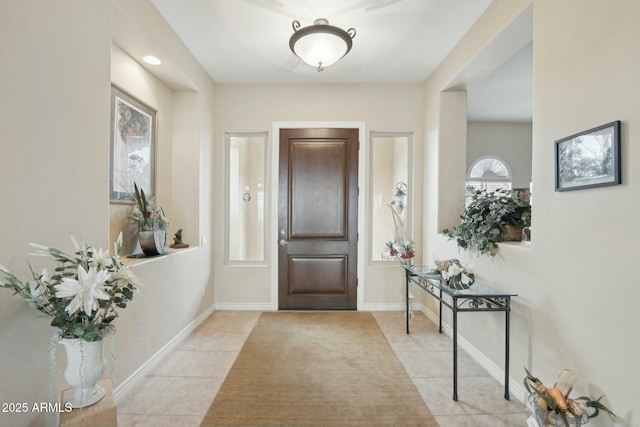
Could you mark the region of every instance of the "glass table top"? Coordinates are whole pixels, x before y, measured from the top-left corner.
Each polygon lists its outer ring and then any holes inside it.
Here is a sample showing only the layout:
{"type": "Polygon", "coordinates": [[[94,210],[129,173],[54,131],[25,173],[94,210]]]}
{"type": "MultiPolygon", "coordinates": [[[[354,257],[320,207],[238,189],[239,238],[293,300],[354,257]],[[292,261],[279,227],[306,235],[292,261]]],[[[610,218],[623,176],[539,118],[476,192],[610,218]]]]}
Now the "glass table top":
{"type": "Polygon", "coordinates": [[[434,265],[427,266],[417,265],[403,265],[404,268],[410,273],[418,277],[429,281],[447,294],[454,297],[507,297],[516,296],[517,294],[495,288],[492,286],[481,280],[476,279],[474,283],[467,289],[457,290],[449,287],[441,283],[441,276],[435,269],[434,265]]]}

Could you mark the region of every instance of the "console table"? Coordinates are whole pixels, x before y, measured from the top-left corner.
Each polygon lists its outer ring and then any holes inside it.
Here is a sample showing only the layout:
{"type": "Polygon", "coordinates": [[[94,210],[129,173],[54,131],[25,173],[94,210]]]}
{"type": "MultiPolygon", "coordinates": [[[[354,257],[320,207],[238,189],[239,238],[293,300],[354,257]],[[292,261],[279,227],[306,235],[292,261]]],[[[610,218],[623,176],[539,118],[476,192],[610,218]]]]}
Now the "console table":
{"type": "Polygon", "coordinates": [[[406,333],[409,334],[410,306],[410,284],[413,283],[434,297],[439,301],[439,332],[442,333],[442,310],[444,306],[450,309],[453,315],[453,400],[458,401],[457,386],[457,332],[458,327],[457,316],[459,312],[485,312],[494,311],[505,312],[505,359],[504,370],[505,374],[504,385],[504,398],[509,400],[509,334],[510,300],[515,294],[495,289],[482,281],[476,280],[470,288],[461,290],[452,289],[442,282],[439,273],[435,272],[433,266],[424,266],[404,265],[406,280],[406,333]]]}

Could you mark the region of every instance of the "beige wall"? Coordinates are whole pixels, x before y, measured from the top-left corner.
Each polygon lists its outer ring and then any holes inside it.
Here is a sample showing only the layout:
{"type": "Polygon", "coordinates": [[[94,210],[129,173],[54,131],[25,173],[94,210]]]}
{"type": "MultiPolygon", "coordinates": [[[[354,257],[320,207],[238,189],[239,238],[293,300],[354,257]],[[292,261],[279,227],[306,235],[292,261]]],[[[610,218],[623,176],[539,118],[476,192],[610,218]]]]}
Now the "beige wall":
{"type": "MultiPolygon", "coordinates": [[[[148,363],[185,329],[213,307],[213,286],[211,270],[211,201],[212,138],[213,121],[212,117],[214,85],[185,48],[150,2],[132,2],[116,0],[114,4],[113,33],[113,46],[111,60],[111,83],[158,110],[158,137],[156,143],[156,197],[171,221],[169,243],[178,229],[183,229],[183,241],[191,247],[167,256],[136,263],[133,268],[145,285],[137,299],[118,319],[123,325],[116,336],[119,372],[116,387],[116,399],[122,398],[139,373],[138,368],[148,369],[148,363]],[[163,65],[156,67],[143,67],[140,62],[141,52],[148,54],[151,50],[162,59],[163,65]]],[[[128,230],[127,222],[116,222],[121,215],[112,215],[111,232],[113,236],[121,229],[128,230]]],[[[122,205],[111,205],[112,213],[122,213],[122,205]]]]}
{"type": "MultiPolygon", "coordinates": [[[[105,249],[111,247],[109,189],[109,106],[112,64],[114,77],[128,92],[159,108],[162,120],[159,153],[159,197],[176,224],[193,222],[194,236],[189,242],[197,246],[199,233],[210,241],[211,148],[213,84],[198,67],[173,33],[159,23],[156,11],[148,2],[90,2],[75,0],[48,2],[25,0],[0,3],[0,16],[7,17],[0,26],[0,49],[3,53],[3,65],[0,74],[0,139],[2,158],[0,173],[1,222],[0,263],[22,276],[27,276],[27,257],[30,242],[36,242],[68,250],[72,249],[71,235],[105,249]],[[192,83],[191,90],[202,95],[196,99],[175,91],[186,89],[152,76],[117,48],[112,52],[114,30],[126,44],[123,20],[135,20],[137,30],[144,29],[150,38],[163,41],[162,47],[170,62],[179,58],[184,73],[192,83]],[[195,117],[196,130],[181,130],[175,105],[191,109],[188,117],[195,117]],[[180,138],[180,150],[176,150],[177,135],[186,136],[191,132],[191,138],[180,138]]],[[[133,267],[145,285],[116,322],[117,390],[143,364],[213,304],[209,247],[201,247],[133,267]]],[[[49,341],[54,332],[47,319],[37,318],[24,301],[0,289],[0,402],[45,402],[57,400],[59,389],[50,395],[49,341]]],[[[52,421],[44,414],[0,414],[0,426],[40,426],[52,421]]],[[[61,347],[58,351],[58,389],[66,388],[61,372],[66,358],[61,347]]]]}
{"type": "Polygon", "coordinates": [[[467,171],[480,157],[491,156],[498,157],[508,165],[512,175],[512,188],[528,188],[531,181],[532,155],[532,123],[482,122],[469,122],[467,126],[467,171]]]}
{"type": "MultiPolygon", "coordinates": [[[[582,380],[579,392],[589,392],[594,395],[606,394],[614,410],[625,418],[630,425],[639,425],[640,408],[630,372],[637,372],[640,367],[638,331],[640,323],[636,302],[640,297],[640,289],[628,270],[619,267],[636,265],[639,259],[637,245],[640,238],[640,229],[631,226],[640,208],[640,169],[640,151],[633,148],[640,135],[640,88],[637,83],[640,72],[640,33],[636,24],[640,21],[640,3],[634,0],[612,2],[567,0],[561,3],[550,1],[535,1],[534,32],[536,36],[534,47],[534,117],[533,176],[536,210],[542,212],[533,221],[537,236],[546,238],[532,243],[532,256],[537,266],[549,266],[531,273],[531,283],[538,291],[528,293],[535,308],[531,313],[534,320],[544,316],[547,321],[532,324],[532,366],[545,375],[556,371],[559,366],[573,366],[582,380]],[[554,193],[553,140],[612,121],[622,120],[622,157],[623,185],[564,193],[554,193]],[[541,350],[545,348],[555,349],[547,355],[541,350]]],[[[605,417],[594,426],[608,424],[605,417]]]]}
{"type": "MultiPolygon", "coordinates": [[[[162,207],[171,222],[168,237],[176,230],[175,217],[172,207],[172,160],[173,126],[172,91],[158,79],[146,70],[118,46],[113,44],[111,58],[111,83],[157,112],[157,135],[155,147],[155,198],[158,205],[162,207]]],[[[115,241],[119,232],[123,232],[124,243],[123,254],[132,254],[137,236],[129,218],[132,213],[133,204],[110,203],[110,241],[115,241]]]]}
{"type": "MultiPolygon", "coordinates": [[[[62,1],[54,5],[35,0],[1,2],[0,49],[3,57],[0,75],[0,141],[2,156],[0,171],[0,205],[2,209],[0,225],[0,263],[22,275],[28,274],[27,257],[30,241],[55,246],[68,250],[74,249],[69,235],[108,248],[108,183],[109,133],[109,98],[111,7],[109,2],[62,1]]],[[[0,402],[49,402],[49,341],[54,332],[46,319],[36,318],[34,311],[8,290],[0,289],[0,402]]],[[[0,413],[0,425],[28,425],[38,414],[0,413]]],[[[41,424],[47,420],[40,417],[41,424]]]]}
{"type": "MultiPolygon", "coordinates": [[[[111,83],[157,111],[157,131],[155,169],[156,177],[156,198],[158,205],[162,206],[170,222],[167,245],[173,242],[173,235],[179,228],[183,228],[183,241],[190,245],[190,249],[160,258],[134,262],[134,271],[145,284],[136,300],[122,313],[116,326],[126,325],[126,329],[120,328],[116,337],[116,345],[118,352],[118,381],[116,385],[116,397],[120,396],[118,387],[133,374],[202,313],[213,305],[213,291],[211,281],[209,246],[199,247],[200,216],[208,217],[208,211],[200,209],[199,196],[200,144],[210,145],[206,138],[200,139],[198,98],[207,92],[208,80],[201,81],[202,91],[174,91],[156,76],[144,68],[117,45],[113,45],[111,60],[111,83]],[[155,325],[150,333],[149,325],[155,325]]],[[[129,248],[134,247],[138,234],[128,218],[133,205],[111,203],[110,241],[114,241],[121,231],[129,248]]],[[[122,255],[131,254],[126,245],[122,255]]],[[[205,163],[205,169],[210,169],[210,163],[205,163]]],[[[211,183],[206,182],[205,187],[210,189],[211,183]]]]}
{"type": "MultiPolygon", "coordinates": [[[[216,90],[216,105],[215,116],[216,130],[216,189],[215,200],[224,200],[224,132],[253,132],[268,131],[272,151],[277,147],[277,136],[272,135],[273,122],[365,122],[367,132],[367,140],[362,141],[361,150],[368,151],[368,131],[414,132],[414,139],[422,139],[422,85],[309,85],[217,85],[216,90]]],[[[217,238],[214,247],[214,271],[216,286],[216,306],[228,308],[270,308],[272,303],[271,284],[270,279],[272,266],[228,266],[223,264],[224,242],[217,238]]],[[[371,266],[367,265],[358,290],[364,297],[364,304],[402,303],[402,282],[397,266],[371,266]]],[[[224,236],[224,205],[218,204],[215,208],[215,235],[224,236]]],[[[412,218],[422,217],[420,190],[415,188],[417,201],[413,205],[412,218]]],[[[421,169],[417,166],[414,170],[414,182],[421,182],[421,169]]],[[[360,166],[368,174],[368,153],[360,166]]],[[[420,149],[414,146],[413,158],[421,158],[420,149]]],[[[361,194],[368,194],[367,182],[360,187],[361,194]]],[[[414,233],[421,234],[420,224],[415,224],[414,233]]],[[[275,238],[269,244],[270,251],[275,250],[275,238]]],[[[360,207],[366,210],[368,202],[360,207]]],[[[271,193],[269,202],[275,201],[271,193]]],[[[273,168],[267,173],[273,176],[273,168]]],[[[267,224],[274,218],[270,215],[267,224]]]]}
{"type": "MultiPolygon", "coordinates": [[[[562,368],[570,368],[578,374],[578,383],[572,395],[606,396],[604,401],[622,417],[621,425],[638,425],[638,405],[632,375],[640,366],[636,355],[640,349],[636,332],[640,326],[640,318],[635,307],[640,291],[628,266],[636,265],[638,259],[636,247],[640,232],[629,224],[640,207],[637,195],[639,172],[632,166],[640,162],[640,153],[632,147],[640,122],[638,76],[640,72],[640,36],[636,24],[640,18],[640,3],[634,0],[613,2],[572,0],[563,1],[533,0],[534,98],[532,180],[535,193],[533,220],[534,237],[530,245],[503,244],[496,258],[481,257],[458,251],[454,244],[437,235],[438,227],[426,228],[427,261],[444,256],[455,256],[472,265],[479,277],[518,294],[512,302],[511,369],[512,386],[520,383],[526,366],[544,381],[552,382],[562,368]],[[554,192],[554,140],[613,120],[622,120],[623,185],[562,193],[554,192]]],[[[451,149],[437,138],[437,121],[428,113],[444,114],[437,110],[440,91],[464,72],[465,66],[483,51],[482,40],[500,39],[500,31],[516,19],[528,1],[494,1],[473,30],[474,40],[464,40],[425,85],[427,109],[427,167],[446,167],[428,155],[434,151],[451,149]]],[[[502,367],[503,316],[486,315],[460,316],[460,334],[498,367],[502,367]]],[[[430,223],[454,224],[457,218],[429,218],[430,223]]],[[[590,422],[595,426],[612,425],[605,415],[590,422]]],[[[427,182],[429,189],[438,185],[427,182]]]]}

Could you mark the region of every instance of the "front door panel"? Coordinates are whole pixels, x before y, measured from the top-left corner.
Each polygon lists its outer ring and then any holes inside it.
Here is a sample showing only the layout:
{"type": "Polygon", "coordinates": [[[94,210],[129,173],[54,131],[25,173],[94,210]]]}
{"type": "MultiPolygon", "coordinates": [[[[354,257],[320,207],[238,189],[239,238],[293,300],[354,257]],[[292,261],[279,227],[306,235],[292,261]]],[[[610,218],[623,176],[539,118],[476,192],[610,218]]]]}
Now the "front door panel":
{"type": "Polygon", "coordinates": [[[358,129],[282,129],[280,137],[279,239],[279,308],[284,309],[356,309],[357,269],[357,189],[358,129]]]}

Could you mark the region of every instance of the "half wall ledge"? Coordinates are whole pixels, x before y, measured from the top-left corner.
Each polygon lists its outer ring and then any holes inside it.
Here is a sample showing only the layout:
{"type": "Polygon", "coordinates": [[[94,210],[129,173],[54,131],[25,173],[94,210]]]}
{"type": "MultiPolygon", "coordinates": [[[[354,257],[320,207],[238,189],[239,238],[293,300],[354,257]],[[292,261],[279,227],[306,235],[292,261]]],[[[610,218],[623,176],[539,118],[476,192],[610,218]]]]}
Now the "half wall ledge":
{"type": "Polygon", "coordinates": [[[168,257],[178,256],[184,253],[196,250],[200,248],[200,246],[190,246],[189,248],[179,249],[168,249],[166,254],[148,257],[144,256],[139,257],[128,255],[130,256],[121,257],[120,260],[124,266],[131,267],[153,262],[164,259],[168,257]]]}

